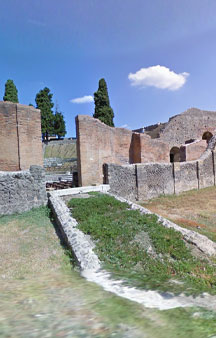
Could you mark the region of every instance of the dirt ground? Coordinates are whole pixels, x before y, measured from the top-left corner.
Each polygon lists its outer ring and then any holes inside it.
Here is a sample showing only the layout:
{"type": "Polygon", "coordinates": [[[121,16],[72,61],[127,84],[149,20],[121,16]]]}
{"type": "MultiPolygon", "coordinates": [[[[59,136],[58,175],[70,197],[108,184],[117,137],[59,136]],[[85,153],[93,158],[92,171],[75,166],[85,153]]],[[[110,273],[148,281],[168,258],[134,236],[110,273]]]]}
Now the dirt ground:
{"type": "Polygon", "coordinates": [[[140,203],[142,205],[147,208],[153,212],[161,215],[173,221],[179,225],[198,232],[207,236],[212,240],[216,241],[216,187],[210,187],[198,191],[196,190],[191,191],[182,193],[179,195],[174,195],[164,196],[140,203]]]}

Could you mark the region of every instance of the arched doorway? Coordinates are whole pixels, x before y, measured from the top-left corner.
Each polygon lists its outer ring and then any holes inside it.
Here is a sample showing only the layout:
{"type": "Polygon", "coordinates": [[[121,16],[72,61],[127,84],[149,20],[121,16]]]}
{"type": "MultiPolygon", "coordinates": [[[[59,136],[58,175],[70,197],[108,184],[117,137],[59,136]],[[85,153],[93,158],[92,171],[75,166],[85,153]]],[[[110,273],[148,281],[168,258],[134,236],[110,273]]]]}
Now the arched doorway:
{"type": "Polygon", "coordinates": [[[180,149],[177,147],[172,147],[170,151],[170,162],[180,162],[180,149]]]}
{"type": "Polygon", "coordinates": [[[213,136],[213,134],[211,132],[207,131],[203,133],[202,139],[207,141],[207,144],[213,136]]]}

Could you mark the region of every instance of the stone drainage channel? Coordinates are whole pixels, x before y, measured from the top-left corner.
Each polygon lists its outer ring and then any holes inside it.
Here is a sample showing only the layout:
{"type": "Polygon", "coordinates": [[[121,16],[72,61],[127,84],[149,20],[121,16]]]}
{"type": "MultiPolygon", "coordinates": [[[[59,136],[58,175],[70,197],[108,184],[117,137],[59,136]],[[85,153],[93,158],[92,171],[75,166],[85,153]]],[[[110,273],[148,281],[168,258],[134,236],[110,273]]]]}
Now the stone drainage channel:
{"type": "MultiPolygon", "coordinates": [[[[93,191],[99,191],[104,193],[108,193],[109,188],[108,184],[95,187],[85,187],[54,191],[49,193],[49,204],[53,212],[63,237],[73,252],[81,269],[81,275],[89,281],[94,282],[102,287],[107,291],[111,292],[119,296],[141,304],[149,308],[156,308],[160,310],[164,310],[179,307],[186,307],[193,306],[204,307],[210,309],[216,309],[216,297],[205,293],[198,297],[186,296],[183,294],[176,296],[170,293],[162,293],[155,291],[147,291],[138,289],[133,287],[125,286],[122,280],[113,280],[108,272],[102,269],[101,264],[97,256],[94,252],[94,244],[88,235],[86,235],[77,228],[77,221],[72,217],[69,209],[66,205],[62,197],[93,191]]],[[[186,240],[195,245],[202,251],[210,255],[216,255],[216,244],[204,236],[192,231],[182,228],[160,216],[159,220],[164,226],[173,228],[181,232],[186,240]]],[[[147,214],[152,214],[149,210],[122,198],[115,196],[114,197],[123,202],[127,202],[132,209],[139,209],[141,213],[147,214]]]]}

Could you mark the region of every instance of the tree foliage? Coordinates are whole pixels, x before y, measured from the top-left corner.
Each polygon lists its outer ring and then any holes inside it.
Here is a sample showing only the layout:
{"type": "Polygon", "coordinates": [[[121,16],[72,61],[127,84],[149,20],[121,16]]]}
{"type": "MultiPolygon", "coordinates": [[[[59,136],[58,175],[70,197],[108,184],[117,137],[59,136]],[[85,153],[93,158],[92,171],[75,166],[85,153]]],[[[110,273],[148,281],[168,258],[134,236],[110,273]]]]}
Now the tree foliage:
{"type": "Polygon", "coordinates": [[[9,79],[5,84],[5,93],[3,99],[5,101],[9,101],[14,103],[18,103],[19,102],[18,99],[18,91],[13,81],[9,79]]]}
{"type": "Polygon", "coordinates": [[[112,108],[110,107],[110,103],[108,94],[107,85],[105,79],[100,79],[99,83],[99,87],[97,91],[94,94],[95,107],[95,111],[93,117],[99,119],[104,123],[108,125],[113,127],[114,126],[113,117],[114,119],[114,114],[112,108]]]}
{"type": "Polygon", "coordinates": [[[54,119],[54,132],[56,136],[57,134],[58,138],[63,137],[65,136],[66,132],[66,128],[63,114],[59,111],[58,107],[57,105],[55,114],[54,119]]]}
{"type": "Polygon", "coordinates": [[[54,121],[55,117],[53,113],[52,109],[54,105],[52,101],[52,96],[54,95],[50,93],[50,89],[46,87],[44,89],[40,90],[35,99],[36,103],[36,108],[40,109],[41,111],[41,124],[42,134],[43,140],[48,140],[48,136],[54,134],[54,121]]]}

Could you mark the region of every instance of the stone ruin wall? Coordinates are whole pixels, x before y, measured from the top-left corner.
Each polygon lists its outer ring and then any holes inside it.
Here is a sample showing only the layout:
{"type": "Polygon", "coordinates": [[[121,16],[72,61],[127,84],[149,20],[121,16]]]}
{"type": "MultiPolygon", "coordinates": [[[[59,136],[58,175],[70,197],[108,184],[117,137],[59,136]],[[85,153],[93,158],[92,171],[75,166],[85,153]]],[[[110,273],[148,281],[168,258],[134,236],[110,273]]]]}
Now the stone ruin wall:
{"type": "Polygon", "coordinates": [[[130,199],[137,200],[148,199],[164,194],[172,194],[193,189],[199,189],[205,187],[211,186],[215,184],[215,157],[214,146],[210,149],[206,150],[207,145],[206,140],[201,140],[203,133],[207,131],[214,133],[216,126],[216,112],[204,112],[197,109],[193,109],[174,117],[173,117],[162,132],[161,137],[153,140],[149,135],[137,133],[121,128],[111,128],[96,119],[84,115],[76,117],[77,131],[77,141],[79,186],[91,185],[95,185],[103,183],[109,183],[113,192],[130,199]],[[170,163],[170,150],[173,145],[179,146],[183,143],[180,149],[181,155],[181,162],[170,163]],[[191,143],[183,144],[187,141],[196,138],[200,139],[191,143]]]}
{"type": "Polygon", "coordinates": [[[31,165],[39,165],[43,166],[43,157],[41,137],[41,118],[40,111],[32,107],[24,105],[7,102],[0,102],[0,123],[1,127],[0,140],[0,170],[5,171],[13,171],[29,169],[31,165]]]}
{"type": "Polygon", "coordinates": [[[106,183],[110,184],[111,192],[132,200],[144,200],[154,198],[161,195],[174,194],[194,189],[199,189],[215,185],[216,176],[215,171],[216,151],[206,150],[199,160],[187,162],[161,163],[137,164],[120,166],[113,164],[106,164],[106,183]]]}
{"type": "Polygon", "coordinates": [[[43,157],[41,135],[41,112],[33,107],[7,102],[0,102],[0,125],[1,125],[0,140],[0,215],[6,215],[29,210],[34,207],[38,207],[47,203],[45,179],[45,174],[42,168],[43,164],[43,157]]]}
{"type": "Polygon", "coordinates": [[[194,139],[201,140],[204,132],[208,131],[214,134],[216,129],[216,112],[212,111],[205,111],[195,108],[191,108],[181,114],[175,116],[171,118],[164,128],[160,134],[160,139],[164,141],[170,145],[170,148],[174,146],[179,146],[185,143],[187,140],[194,139]]]}
{"type": "Polygon", "coordinates": [[[47,204],[47,199],[45,181],[45,174],[44,170],[39,166],[31,166],[29,170],[13,172],[0,172],[0,215],[5,215],[23,212],[39,206],[47,204]]]}
{"type": "Polygon", "coordinates": [[[97,119],[84,115],[78,115],[76,119],[77,147],[77,158],[79,181],[79,186],[102,184],[104,180],[103,164],[108,163],[113,163],[119,165],[134,163],[143,163],[160,161],[161,162],[169,162],[169,147],[165,142],[158,140],[152,140],[150,136],[132,132],[132,131],[122,128],[114,128],[106,125],[97,119]]]}

